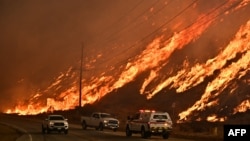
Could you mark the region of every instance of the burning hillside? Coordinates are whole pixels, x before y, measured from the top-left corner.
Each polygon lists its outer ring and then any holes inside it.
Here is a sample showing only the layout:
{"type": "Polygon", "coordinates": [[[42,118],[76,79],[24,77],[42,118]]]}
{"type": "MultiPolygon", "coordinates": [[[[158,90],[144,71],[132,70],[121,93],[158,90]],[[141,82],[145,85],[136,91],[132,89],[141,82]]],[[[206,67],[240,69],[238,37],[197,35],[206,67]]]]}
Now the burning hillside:
{"type": "MultiPolygon", "coordinates": [[[[193,1],[185,5],[171,17],[165,18],[157,17],[158,19],[152,23],[154,30],[148,34],[141,37],[142,39],[133,44],[133,48],[141,48],[133,53],[136,54],[110,67],[106,67],[105,71],[91,76],[82,77],[82,105],[97,103],[105,96],[113,94],[122,95],[127,98],[133,93],[145,98],[145,101],[150,101],[151,105],[161,104],[173,108],[173,103],[179,103],[180,107],[178,113],[179,121],[194,120],[221,121],[225,121],[228,117],[240,112],[245,112],[250,109],[250,22],[249,15],[244,13],[250,13],[250,5],[248,0],[230,0],[226,1],[218,1],[203,9],[198,10],[203,5],[203,1],[193,1]],[[190,13],[190,21],[184,21],[183,16],[185,12],[185,16],[190,13]],[[137,85],[129,89],[125,90],[127,85],[137,85]],[[130,95],[126,95],[124,91],[129,92],[130,95]],[[195,52],[197,49],[202,51],[195,52]]],[[[79,96],[79,72],[75,71],[71,66],[66,72],[62,72],[47,88],[39,90],[25,101],[19,103],[12,109],[6,110],[6,113],[18,113],[23,115],[30,114],[37,114],[45,112],[49,109],[60,110],[65,110],[72,109],[78,106],[79,96]]],[[[95,64],[105,56],[104,52],[88,62],[85,61],[85,68],[93,69],[99,67],[95,64]]],[[[153,6],[149,9],[151,15],[156,15],[157,8],[153,6]]],[[[143,21],[146,22],[150,16],[148,15],[143,21]]],[[[172,3],[165,2],[166,7],[172,3]]],[[[114,98],[110,103],[114,102],[114,98]]]]}

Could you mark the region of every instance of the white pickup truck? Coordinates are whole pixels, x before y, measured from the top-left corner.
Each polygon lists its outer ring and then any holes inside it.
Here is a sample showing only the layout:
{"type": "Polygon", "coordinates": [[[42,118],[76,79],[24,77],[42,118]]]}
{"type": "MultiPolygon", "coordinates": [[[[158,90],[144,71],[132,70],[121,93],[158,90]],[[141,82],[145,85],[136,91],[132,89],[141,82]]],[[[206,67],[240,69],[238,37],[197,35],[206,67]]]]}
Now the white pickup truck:
{"type": "Polygon", "coordinates": [[[110,114],[106,113],[97,112],[93,113],[92,113],[90,117],[85,116],[81,116],[81,124],[83,129],[86,130],[88,126],[89,127],[93,127],[97,130],[98,130],[102,131],[104,128],[109,129],[113,129],[111,130],[116,131],[119,127],[119,120],[115,118],[110,114]]]}
{"type": "Polygon", "coordinates": [[[44,134],[46,130],[48,134],[49,133],[52,131],[56,131],[60,132],[62,131],[66,134],[68,134],[69,125],[67,119],[65,118],[61,115],[48,115],[48,116],[44,121],[43,119],[42,126],[42,131],[44,134]]]}

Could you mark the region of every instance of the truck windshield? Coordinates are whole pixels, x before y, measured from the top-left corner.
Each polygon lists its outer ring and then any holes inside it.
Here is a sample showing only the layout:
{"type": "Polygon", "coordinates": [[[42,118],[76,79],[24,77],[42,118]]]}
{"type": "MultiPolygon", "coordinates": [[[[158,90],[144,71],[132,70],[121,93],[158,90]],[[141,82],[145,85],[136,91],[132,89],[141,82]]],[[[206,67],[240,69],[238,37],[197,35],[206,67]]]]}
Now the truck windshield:
{"type": "Polygon", "coordinates": [[[167,119],[167,115],[154,115],[153,118],[156,119],[167,119]]]}
{"type": "Polygon", "coordinates": [[[109,117],[113,117],[109,114],[101,114],[100,116],[103,118],[109,117]]]}
{"type": "Polygon", "coordinates": [[[63,120],[65,119],[61,116],[52,116],[48,119],[53,120],[63,120]]]}

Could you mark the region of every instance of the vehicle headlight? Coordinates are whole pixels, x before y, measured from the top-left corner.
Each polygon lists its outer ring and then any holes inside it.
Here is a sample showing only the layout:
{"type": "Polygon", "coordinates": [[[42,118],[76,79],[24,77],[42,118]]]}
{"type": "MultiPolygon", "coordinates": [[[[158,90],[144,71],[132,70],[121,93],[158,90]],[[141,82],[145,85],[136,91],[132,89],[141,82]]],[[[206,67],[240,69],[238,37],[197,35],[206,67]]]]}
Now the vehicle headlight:
{"type": "Polygon", "coordinates": [[[104,123],[108,123],[108,120],[104,120],[104,123]]]}
{"type": "Polygon", "coordinates": [[[54,125],[54,122],[49,122],[49,125],[54,125]]]}
{"type": "Polygon", "coordinates": [[[68,125],[68,122],[64,122],[64,125],[68,125]]]}

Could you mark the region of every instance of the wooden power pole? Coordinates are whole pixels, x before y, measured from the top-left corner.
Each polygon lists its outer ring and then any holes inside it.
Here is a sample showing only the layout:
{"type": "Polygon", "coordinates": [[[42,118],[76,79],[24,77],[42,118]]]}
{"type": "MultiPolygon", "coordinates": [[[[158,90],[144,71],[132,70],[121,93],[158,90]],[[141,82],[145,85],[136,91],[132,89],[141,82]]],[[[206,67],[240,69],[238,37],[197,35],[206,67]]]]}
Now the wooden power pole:
{"type": "Polygon", "coordinates": [[[81,55],[80,68],[80,74],[79,87],[79,107],[80,109],[82,105],[81,100],[82,102],[82,74],[83,60],[83,45],[82,43],[81,50],[81,55]]]}

